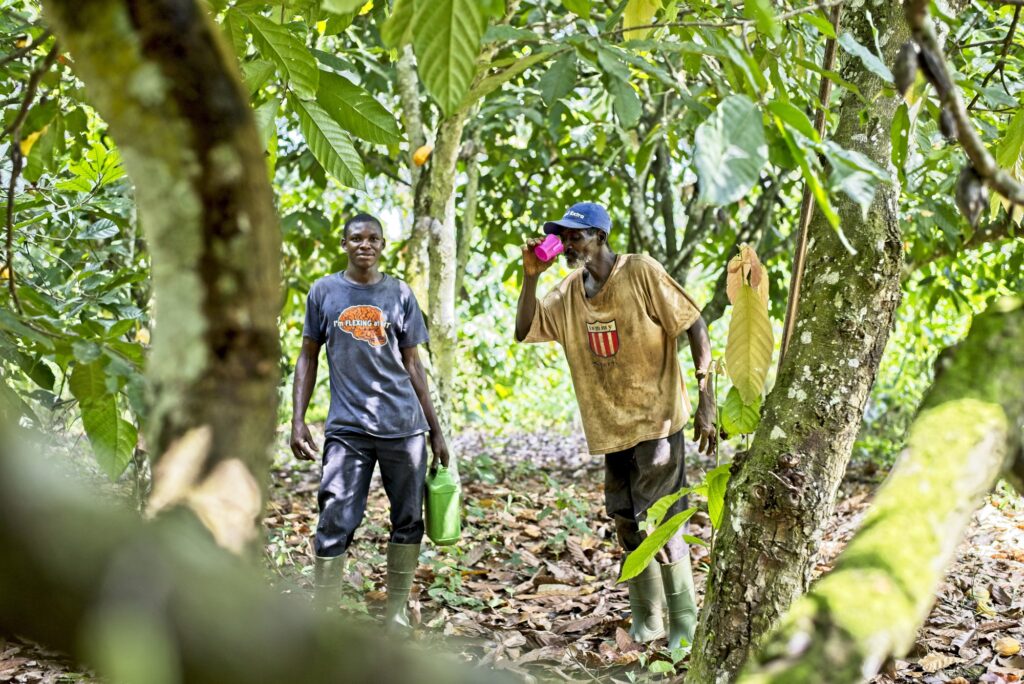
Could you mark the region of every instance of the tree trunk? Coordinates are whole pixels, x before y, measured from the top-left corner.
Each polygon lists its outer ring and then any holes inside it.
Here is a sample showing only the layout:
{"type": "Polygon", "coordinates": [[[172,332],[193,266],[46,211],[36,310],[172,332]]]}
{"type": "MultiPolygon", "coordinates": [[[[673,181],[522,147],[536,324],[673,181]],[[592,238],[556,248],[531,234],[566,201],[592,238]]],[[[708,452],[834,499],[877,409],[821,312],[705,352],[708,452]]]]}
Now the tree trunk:
{"type": "Polygon", "coordinates": [[[456,229],[454,216],[455,182],[459,149],[468,111],[462,108],[441,121],[429,167],[421,178],[416,194],[414,232],[428,236],[430,268],[429,272],[428,325],[431,340],[429,345],[432,377],[437,400],[436,409],[443,428],[447,430],[450,425],[455,348],[457,343],[457,332],[455,316],[456,246],[456,229]]]}
{"type": "MultiPolygon", "coordinates": [[[[897,187],[880,186],[865,220],[855,203],[841,196],[835,202],[847,237],[858,253],[850,256],[827,221],[818,215],[811,225],[805,284],[794,336],[749,453],[736,463],[726,498],[726,514],[716,545],[687,681],[704,684],[732,681],[750,651],[796,597],[807,590],[816,549],[834,506],[835,495],[851,451],[900,296],[901,242],[897,211],[897,187]]],[[[835,142],[846,148],[857,150],[887,169],[890,165],[889,124],[898,102],[883,93],[883,83],[856,62],[847,62],[844,76],[858,87],[869,105],[848,94],[840,106],[835,142]]],[[[876,26],[884,28],[880,40],[883,60],[890,62],[907,34],[900,3],[886,3],[870,8],[876,26]]],[[[849,21],[845,27],[863,44],[874,44],[866,9],[848,10],[849,21]]]]}
{"type": "Polygon", "coordinates": [[[191,0],[96,0],[89,2],[45,0],[45,16],[73,57],[76,74],[83,80],[94,105],[109,125],[136,188],[136,199],[153,261],[152,275],[156,300],[154,347],[147,366],[154,402],[148,428],[149,444],[154,453],[163,454],[181,438],[201,427],[202,439],[192,441],[197,477],[226,462],[243,466],[233,472],[249,479],[256,509],[248,523],[254,534],[259,511],[259,486],[268,471],[268,449],[276,422],[279,346],[277,319],[280,306],[280,237],[263,155],[251,110],[232,52],[224,47],[219,30],[201,6],[191,0]]]}
{"type": "MultiPolygon", "coordinates": [[[[415,164],[412,157],[416,150],[426,143],[421,109],[419,85],[412,45],[405,45],[402,49],[402,54],[396,64],[397,86],[402,106],[402,115],[410,145],[408,163],[414,195],[414,213],[424,169],[415,164]]],[[[426,307],[428,303],[429,259],[428,249],[429,234],[415,223],[415,214],[413,224],[405,250],[405,267],[404,276],[422,306],[426,307]]]]}
{"type": "Polygon", "coordinates": [[[850,684],[870,679],[888,657],[903,657],[913,644],[917,631],[931,608],[937,586],[943,578],[972,515],[1021,446],[1020,426],[1024,420],[1024,309],[1017,300],[976,318],[965,341],[952,351],[911,428],[907,448],[874,501],[859,531],[836,561],[834,570],[815,584],[813,590],[796,603],[739,680],[744,684],[820,682],[825,671],[831,684],[850,684]]]}
{"type": "Polygon", "coordinates": [[[470,257],[471,250],[477,234],[476,226],[478,203],[480,172],[480,166],[477,154],[481,146],[480,135],[477,131],[473,136],[466,165],[467,180],[463,196],[463,205],[462,220],[458,230],[457,241],[457,257],[455,289],[456,300],[463,295],[463,286],[466,268],[470,257]]]}

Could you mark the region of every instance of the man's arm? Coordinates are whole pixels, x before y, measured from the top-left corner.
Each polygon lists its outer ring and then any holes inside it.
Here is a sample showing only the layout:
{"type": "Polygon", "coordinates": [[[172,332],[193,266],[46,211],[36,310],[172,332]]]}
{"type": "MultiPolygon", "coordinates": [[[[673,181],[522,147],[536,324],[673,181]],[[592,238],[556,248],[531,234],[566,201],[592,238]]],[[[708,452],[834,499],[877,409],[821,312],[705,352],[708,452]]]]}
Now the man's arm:
{"type": "Polygon", "coordinates": [[[711,373],[712,354],[707,324],[699,317],[686,331],[689,341],[699,388],[699,401],[695,419],[695,428],[694,439],[698,444],[698,450],[709,455],[714,453],[717,440],[716,421],[717,410],[711,373]]]}
{"type": "Polygon", "coordinates": [[[412,383],[414,389],[427,421],[430,432],[430,445],[433,456],[431,466],[432,470],[436,469],[438,463],[447,468],[451,459],[429,392],[426,374],[422,366],[418,351],[418,345],[401,349],[402,361],[412,383]]]}
{"type": "Polygon", "coordinates": [[[293,385],[293,412],[290,445],[294,455],[301,460],[316,460],[318,450],[305,421],[306,412],[315,386],[318,369],[318,358],[321,344],[310,338],[303,336],[301,348],[295,369],[293,385]]]}
{"type": "Polygon", "coordinates": [[[517,342],[522,342],[528,335],[536,313],[537,304],[536,291],[539,275],[553,264],[554,260],[543,262],[533,252],[534,248],[542,242],[542,238],[529,238],[522,248],[524,276],[523,283],[518,302],[515,329],[515,338],[517,342]]]}

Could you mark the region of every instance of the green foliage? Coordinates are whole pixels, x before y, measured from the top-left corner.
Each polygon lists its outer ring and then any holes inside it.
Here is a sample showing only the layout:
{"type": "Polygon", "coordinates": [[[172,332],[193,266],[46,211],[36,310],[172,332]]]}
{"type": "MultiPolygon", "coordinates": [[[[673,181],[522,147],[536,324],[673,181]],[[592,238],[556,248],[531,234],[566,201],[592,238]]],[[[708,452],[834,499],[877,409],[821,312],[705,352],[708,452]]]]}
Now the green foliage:
{"type": "Polygon", "coordinates": [[[456,110],[469,90],[476,66],[475,62],[482,37],[486,28],[486,17],[480,3],[475,0],[417,0],[413,22],[413,43],[424,85],[445,113],[449,114],[456,110]]]}
{"type": "Polygon", "coordinates": [[[729,391],[720,412],[721,416],[722,426],[730,436],[734,435],[751,434],[755,431],[760,421],[761,397],[757,397],[753,403],[745,404],[738,390],[734,385],[729,391]]]}
{"type": "Polygon", "coordinates": [[[300,97],[311,98],[315,96],[319,82],[319,73],[316,61],[297,36],[286,27],[276,24],[258,15],[249,15],[248,20],[252,30],[252,36],[261,54],[273,62],[283,76],[287,78],[290,86],[300,97]]]}
{"type": "Polygon", "coordinates": [[[709,517],[713,528],[716,529],[720,528],[724,514],[726,487],[731,474],[732,464],[723,464],[708,472],[702,482],[693,488],[695,493],[701,494],[706,497],[709,517]]]}
{"type": "Polygon", "coordinates": [[[696,508],[688,508],[665,521],[652,533],[647,536],[635,550],[629,553],[624,562],[618,581],[625,582],[641,573],[650,563],[658,552],[679,530],[697,510],[696,508]]]}
{"type": "Polygon", "coordinates": [[[697,128],[694,139],[695,148],[694,161],[700,182],[700,201],[714,205],[725,205],[734,202],[748,193],[757,181],[768,156],[761,115],[752,101],[744,95],[732,95],[722,100],[714,114],[697,128]]]}
{"type": "Polygon", "coordinates": [[[327,71],[321,71],[317,101],[346,131],[361,139],[380,144],[397,144],[403,139],[394,116],[367,92],[344,77],[327,71]]]}
{"type": "MultiPolygon", "coordinates": [[[[669,540],[673,538],[698,509],[692,506],[664,521],[665,514],[679,499],[692,492],[706,497],[709,518],[715,530],[720,527],[724,513],[726,487],[731,473],[731,464],[726,464],[709,471],[701,482],[692,487],[683,489],[663,497],[649,507],[644,525],[648,533],[638,548],[628,554],[622,567],[619,582],[627,581],[642,572],[669,540]]],[[[703,540],[687,535],[683,536],[688,543],[704,544],[703,540]]]]}
{"type": "MultiPolygon", "coordinates": [[[[473,156],[481,171],[476,228],[459,235],[469,246],[464,292],[460,293],[456,426],[485,429],[574,428],[575,403],[560,349],[510,343],[521,240],[576,199],[593,199],[608,205],[613,217],[612,245],[617,251],[646,252],[658,258],[702,305],[712,299],[718,276],[740,241],[754,241],[773,282],[767,309],[780,319],[803,183],[809,184],[819,212],[842,230],[832,202],[841,193],[867,208],[880,182],[902,183],[901,214],[909,276],[896,328],[872,394],[859,449],[862,457],[889,459],[928,379],[936,350],[957,339],[971,314],[996,295],[1024,288],[1024,248],[1019,240],[993,244],[976,253],[957,252],[973,236],[951,202],[951,186],[963,162],[956,149],[944,144],[935,122],[937,103],[921,81],[898,111],[891,128],[896,178],[830,141],[836,108],[830,106],[822,138],[810,125],[820,77],[834,81],[838,98],[862,96],[842,74],[861,67],[887,79],[877,48],[841,35],[841,66],[829,72],[819,66],[825,39],[836,30],[819,10],[779,20],[792,6],[761,2],[685,7],[686,23],[623,36],[627,9],[645,23],[678,23],[679,4],[533,0],[517,4],[402,0],[371,5],[347,0],[276,3],[215,1],[211,4],[239,61],[253,105],[283,221],[285,294],[282,309],[285,378],[296,354],[306,293],[313,280],[346,265],[337,241],[341,222],[355,210],[381,215],[390,241],[384,270],[402,275],[414,190],[407,162],[412,144],[400,115],[394,48],[410,42],[415,48],[421,84],[434,99],[419,102],[429,141],[438,120],[455,107],[470,111],[456,178],[456,224],[464,225],[467,162],[473,156]],[[763,219],[754,209],[769,192],[774,199],[763,219]]],[[[15,192],[13,246],[20,313],[0,272],[0,394],[26,422],[41,427],[77,418],[70,378],[83,365],[98,364],[104,375],[103,413],[143,426],[147,409],[141,376],[150,327],[149,257],[117,151],[68,66],[60,63],[44,78],[20,133],[27,159],[15,192]]],[[[1018,104],[1021,57],[1010,50],[996,79],[981,87],[997,56],[984,42],[1006,35],[1013,9],[977,4],[952,21],[953,60],[979,129],[1001,162],[1020,175],[1023,121],[1018,104]]],[[[0,66],[0,117],[12,123],[31,69],[52,45],[52,37],[27,56],[0,66]]],[[[37,3],[15,0],[1,17],[0,54],[13,53],[18,36],[42,37],[37,3]]],[[[749,426],[756,398],[735,413],[739,383],[722,406],[726,429],[749,426]]],[[[98,447],[113,473],[128,433],[117,421],[98,447]]],[[[311,416],[326,410],[326,374],[321,373],[311,416]]],[[[987,229],[1001,230],[1008,209],[994,202],[987,229]]],[[[722,325],[711,327],[717,348],[724,342],[722,325]]],[[[546,274],[543,290],[566,274],[546,274]]],[[[9,161],[0,175],[6,187],[9,161]]]]}
{"type": "Polygon", "coordinates": [[[320,104],[316,102],[293,98],[290,103],[298,114],[300,129],[313,155],[325,170],[344,184],[352,186],[359,186],[363,184],[363,175],[362,162],[349,136],[320,104]]]}
{"type": "Polygon", "coordinates": [[[101,470],[112,480],[117,480],[131,460],[137,439],[137,432],[135,426],[121,417],[116,395],[108,391],[106,381],[105,360],[100,359],[98,349],[89,361],[76,364],[70,378],[69,389],[79,403],[82,415],[82,422],[101,470]]]}

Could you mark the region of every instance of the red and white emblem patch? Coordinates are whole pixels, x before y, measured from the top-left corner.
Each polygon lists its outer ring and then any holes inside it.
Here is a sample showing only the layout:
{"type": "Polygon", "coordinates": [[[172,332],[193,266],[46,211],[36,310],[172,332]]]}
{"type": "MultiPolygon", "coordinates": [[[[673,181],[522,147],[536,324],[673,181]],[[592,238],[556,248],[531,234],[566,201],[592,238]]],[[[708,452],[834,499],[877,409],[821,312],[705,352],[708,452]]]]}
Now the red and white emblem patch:
{"type": "Polygon", "coordinates": [[[615,355],[619,348],[619,337],[616,328],[616,324],[614,320],[609,322],[603,322],[587,323],[589,345],[593,353],[600,357],[610,357],[615,355]]]}

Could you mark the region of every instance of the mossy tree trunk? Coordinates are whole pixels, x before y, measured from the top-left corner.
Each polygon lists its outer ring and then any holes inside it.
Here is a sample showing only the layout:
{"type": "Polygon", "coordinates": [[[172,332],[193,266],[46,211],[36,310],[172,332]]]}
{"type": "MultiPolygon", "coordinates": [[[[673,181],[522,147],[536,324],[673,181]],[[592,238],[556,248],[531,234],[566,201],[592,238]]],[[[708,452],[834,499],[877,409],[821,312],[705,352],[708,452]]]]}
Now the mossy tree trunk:
{"type": "Polygon", "coordinates": [[[125,510],[117,510],[61,473],[45,473],[46,464],[28,454],[13,455],[13,441],[0,424],[0,587],[0,633],[21,635],[67,653],[98,670],[106,682],[215,684],[377,682],[453,683],[514,681],[510,674],[469,668],[449,659],[411,649],[358,621],[324,613],[300,598],[267,586],[260,572],[215,545],[194,517],[179,510],[146,524],[125,510]]]}
{"type": "MultiPolygon", "coordinates": [[[[268,449],[276,422],[279,346],[277,323],[280,301],[280,237],[264,160],[250,105],[239,76],[236,62],[203,6],[191,0],[44,0],[45,17],[72,58],[76,74],[85,82],[90,100],[109,125],[135,187],[137,206],[153,261],[152,274],[155,296],[155,336],[147,372],[154,400],[147,430],[151,450],[161,458],[187,434],[201,433],[201,438],[191,440],[189,459],[197,472],[186,487],[225,462],[235,465],[229,472],[249,481],[237,484],[253,495],[248,503],[249,527],[255,532],[260,503],[259,486],[268,475],[268,449]]],[[[156,487],[161,485],[158,465],[156,487]]]]}
{"type": "MultiPolygon", "coordinates": [[[[732,681],[755,645],[796,597],[807,590],[815,556],[852,448],[900,297],[901,241],[897,215],[897,186],[880,186],[865,219],[857,205],[842,196],[834,199],[846,237],[858,252],[852,256],[820,213],[811,224],[804,285],[794,336],[749,452],[737,460],[726,498],[727,511],[716,545],[687,681],[702,684],[732,681]]],[[[889,168],[891,151],[889,128],[897,102],[879,79],[865,70],[860,62],[847,60],[843,75],[860,89],[867,104],[848,93],[839,107],[835,143],[864,154],[884,168],[889,168]]],[[[843,30],[852,32],[861,44],[874,44],[868,10],[878,28],[883,60],[890,62],[907,35],[900,2],[847,8],[843,30]]]]}
{"type": "Polygon", "coordinates": [[[468,109],[461,109],[441,120],[429,166],[422,174],[416,190],[414,209],[414,234],[428,235],[429,271],[429,291],[427,305],[427,315],[430,338],[429,346],[432,378],[437,399],[435,407],[443,427],[446,431],[450,425],[457,331],[455,310],[457,261],[455,210],[455,178],[464,127],[469,114],[468,109]]]}
{"type": "Polygon", "coordinates": [[[825,671],[831,684],[862,682],[875,675],[887,657],[903,657],[913,644],[918,628],[927,616],[939,584],[974,513],[999,476],[1021,453],[1021,426],[1024,422],[1024,311],[1019,300],[1007,300],[974,320],[968,338],[943,359],[937,380],[923,402],[923,409],[911,427],[907,448],[874,501],[860,529],[837,560],[834,569],[793,606],[739,680],[744,684],[796,684],[818,682],[825,671]]]}

